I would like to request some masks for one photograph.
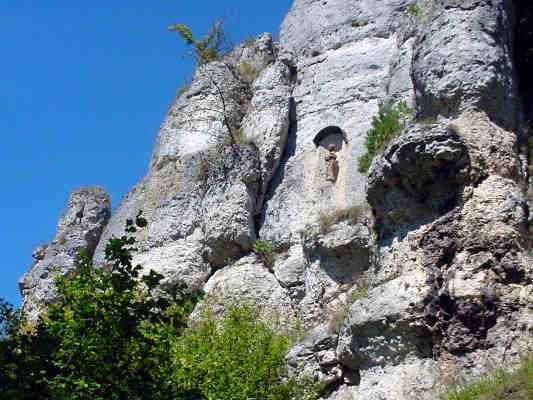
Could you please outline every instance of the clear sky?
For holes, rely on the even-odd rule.
[[[185,48],[176,34],[167,32],[166,26],[174,22],[188,23],[196,34],[204,34],[212,21],[221,16],[226,18],[226,27],[235,42],[268,30],[276,35],[281,22],[293,0],[271,0],[264,2],[237,0],[94,0],[89,2],[77,0],[1,0],[0,9],[0,178],[3,183],[0,193],[0,296],[15,304],[20,302],[17,280],[32,264],[31,253],[36,246],[53,239],[57,221],[72,190],[82,186],[95,184],[103,186],[111,195],[114,208],[121,198],[146,171],[157,130],[180,84],[192,75],[192,61],[184,58]]]

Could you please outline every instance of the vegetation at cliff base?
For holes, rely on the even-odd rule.
[[[378,113],[372,119],[372,128],[367,132],[365,144],[366,152],[359,157],[359,163],[358,170],[362,173],[367,173],[374,158],[379,155],[392,140],[400,134],[404,127],[404,120],[414,111],[409,108],[405,102],[400,102],[396,105],[388,104],[383,104],[379,106]]]
[[[263,321],[254,307],[244,305],[238,306],[234,305],[228,307],[225,318],[219,323],[214,317],[208,314],[198,323],[188,330],[181,340],[175,342],[172,348],[176,383],[181,392],[194,393],[202,399],[221,399],[244,400],[252,399],[275,400],[295,399],[302,400],[315,398],[313,385],[308,386],[287,375],[285,356],[290,346],[290,337],[271,328],[267,322]]]
[[[499,370],[491,376],[479,380],[470,384],[456,388],[441,396],[440,400],[529,400],[533,399],[533,356],[529,356],[523,360],[519,368],[514,371]]]
[[[132,265],[136,240],[131,234],[146,226],[146,221],[140,213],[135,220],[128,220],[125,236],[110,239],[105,250],[107,266],[96,269],[85,255],[80,257],[77,270],[67,277],[61,277],[57,282],[58,301],[48,306],[38,323],[29,325],[22,314],[0,300],[0,400],[86,400],[163,400],[254,399],[277,400],[294,398],[305,399],[307,395],[304,385],[288,377],[284,360],[289,344],[288,337],[258,320],[252,308],[241,306],[230,308],[225,318],[219,319],[209,312],[194,327],[188,328],[190,314],[201,297],[201,293],[179,285],[171,290],[163,290],[160,284],[162,276],[154,272],[143,274],[140,266]]]

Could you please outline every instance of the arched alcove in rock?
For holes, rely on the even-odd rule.
[[[321,147],[327,150],[330,144],[334,144],[338,152],[342,150],[344,144],[348,142],[345,134],[339,127],[335,126],[329,126],[319,131],[313,140],[316,147]]]

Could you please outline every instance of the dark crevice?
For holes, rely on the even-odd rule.
[[[526,121],[530,124],[533,122],[533,2],[530,0],[515,0],[516,12],[516,27],[515,34],[514,55],[519,84],[519,91],[521,98]]]
[[[523,113],[523,120],[524,128],[521,133],[520,138],[521,148],[525,153],[528,166],[526,173],[529,182],[529,186],[526,190],[528,201],[525,206],[526,216],[525,220],[531,233],[533,227],[531,203],[533,200],[533,191],[532,187],[533,181],[533,93],[533,2],[530,0],[514,0],[515,7],[514,60],[518,82],[518,87]],[[529,246],[533,245],[531,240]]]

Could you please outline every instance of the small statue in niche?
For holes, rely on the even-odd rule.
[[[336,182],[338,174],[339,166],[338,164],[336,151],[337,151],[335,143],[328,146],[328,152],[325,158],[327,168],[326,175],[326,180],[330,182]]]

